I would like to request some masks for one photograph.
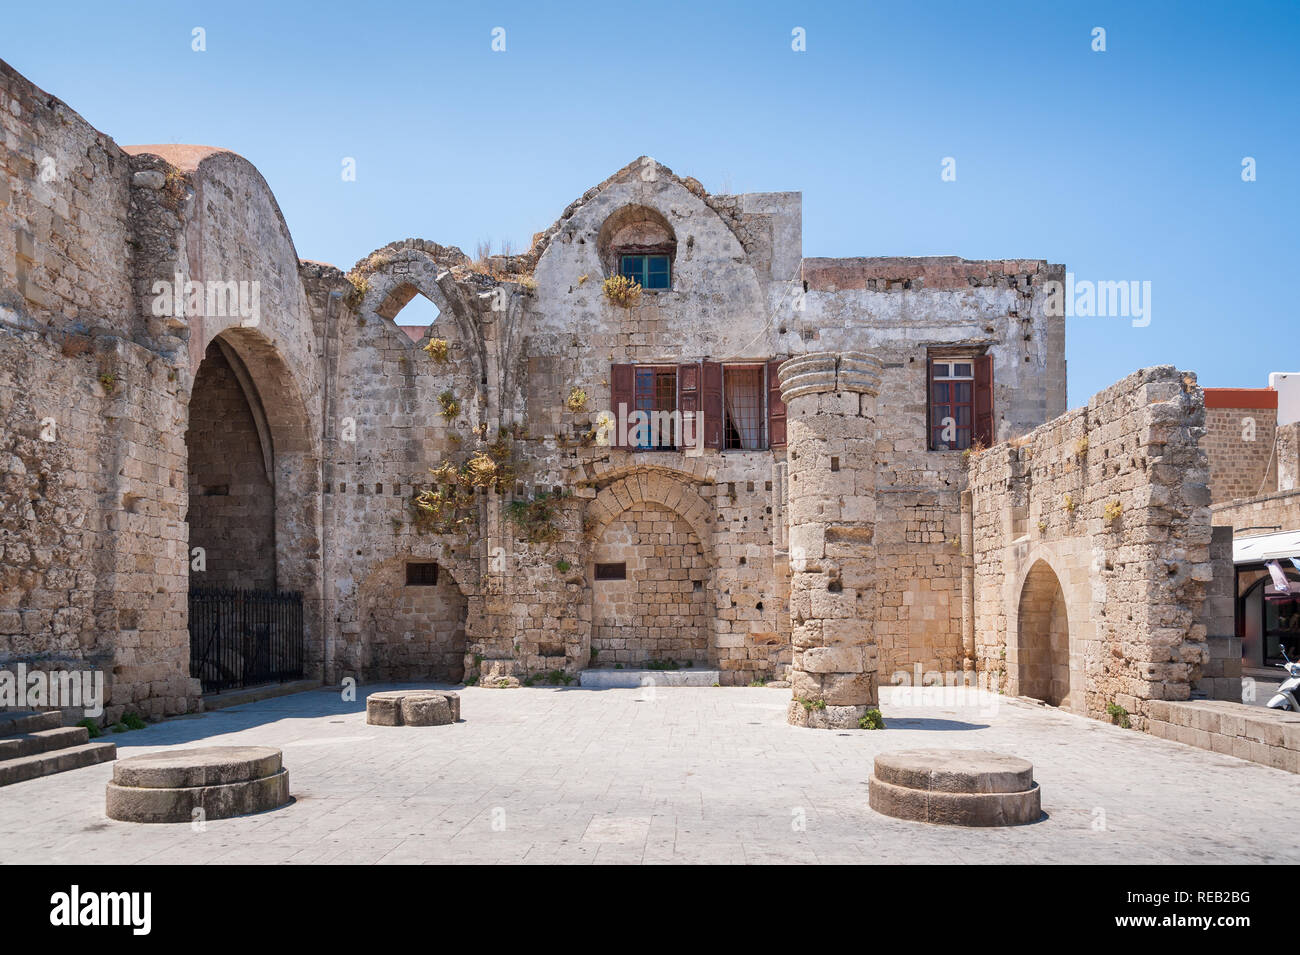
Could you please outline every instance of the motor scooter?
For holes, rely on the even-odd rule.
[[[1300,712],[1300,662],[1293,662],[1287,656],[1284,648],[1280,648],[1283,658],[1286,662],[1280,666],[1288,672],[1289,676],[1280,686],[1278,692],[1267,702],[1267,707],[1287,711]]]

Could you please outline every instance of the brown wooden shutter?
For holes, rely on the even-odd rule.
[[[682,416],[681,446],[684,448],[695,447],[700,440],[699,429],[702,424],[699,416],[701,396],[700,382],[701,374],[700,363],[679,364],[677,372],[678,391],[677,396],[677,410]],[[686,422],[689,418],[691,423],[688,431]]]
[[[994,441],[993,392],[993,362],[991,354],[976,357],[974,364],[973,414],[974,420],[973,442],[980,442],[986,447],[991,447]]]
[[[767,366],[768,410],[768,432],[770,448],[781,448],[787,445],[787,413],[785,404],[782,399],[778,378],[778,371],[785,358],[768,360]]]
[[[934,397],[934,360],[930,358],[927,351],[926,360],[926,385],[925,406],[926,420],[925,447],[929,452],[937,449],[934,437],[934,423],[932,419],[932,413]]]
[[[701,396],[701,410],[703,418],[704,444],[705,448],[722,449],[722,421],[723,407],[722,384],[722,367],[720,363],[705,361],[701,365],[702,373]]]
[[[627,425],[627,418],[633,410],[634,380],[634,364],[612,364],[610,376],[611,394],[611,411],[615,419],[615,433],[611,441],[611,446],[621,448],[629,447],[625,440],[630,429]]]

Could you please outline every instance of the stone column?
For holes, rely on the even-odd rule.
[[[787,715],[791,724],[820,728],[856,728],[868,709],[877,707],[877,647],[872,635],[875,615],[875,410],[881,367],[878,359],[861,351],[807,354],[783,362],[778,378],[787,409],[788,511],[791,572],[792,668],[792,698]]]

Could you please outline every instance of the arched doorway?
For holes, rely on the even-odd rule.
[[[1071,708],[1069,625],[1064,593],[1055,573],[1046,561],[1039,560],[1031,568],[1022,587],[1018,611],[1018,643],[1017,666],[1019,693],[1055,706]]]
[[[656,502],[637,501],[608,522],[593,545],[591,665],[637,667],[652,661],[672,661],[700,666],[709,664],[713,599],[709,585],[710,568],[700,541],[693,528],[679,514]]]
[[[308,414],[293,376],[272,342],[253,329],[240,327],[225,330],[210,342],[194,375],[185,437],[187,460],[185,519],[189,535],[189,620],[192,676],[202,680],[205,693],[319,674],[323,655],[316,634],[320,592],[319,461]]]
[[[427,681],[458,683],[463,679],[467,639],[468,599],[444,563],[425,558],[405,557],[387,561],[366,577],[359,591],[360,643],[353,655],[362,682]]]
[[[194,380],[186,435],[189,505],[187,515],[191,553],[200,549],[192,563],[191,586],[273,590],[277,585],[273,448],[261,401],[241,360],[229,345],[218,338],[209,345]]]

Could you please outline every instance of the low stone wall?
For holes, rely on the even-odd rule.
[[[1150,701],[1147,711],[1147,731],[1155,736],[1295,773],[1300,773],[1300,714],[1223,701]]]

